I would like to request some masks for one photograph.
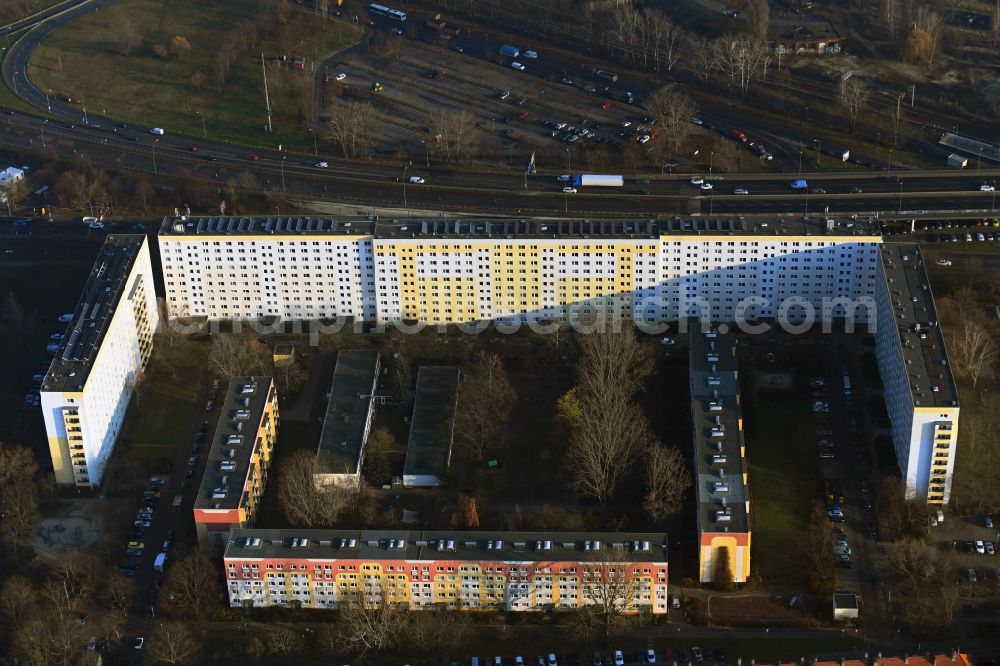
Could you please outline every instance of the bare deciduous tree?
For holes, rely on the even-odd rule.
[[[671,149],[675,151],[681,147],[695,127],[692,121],[698,112],[698,107],[692,98],[674,87],[666,87],[657,91],[649,98],[647,105],[664,129],[664,136]]]
[[[269,370],[270,352],[262,343],[252,336],[246,335],[223,333],[219,333],[212,336],[212,343],[208,362],[211,369],[217,374],[224,378],[240,376],[265,375]]]
[[[160,623],[150,643],[150,652],[153,659],[156,663],[169,664],[182,664],[191,661],[198,651],[199,645],[190,628],[179,622]]]
[[[601,551],[590,551],[591,556],[581,565],[585,576],[581,592],[584,603],[590,605],[597,616],[604,630],[605,640],[609,636],[612,628],[626,614],[634,610],[638,588],[634,568],[630,555],[624,548],[604,544]]]
[[[331,485],[318,486],[316,476],[324,470],[322,452],[319,456],[308,450],[299,450],[288,459],[283,461],[277,479],[277,492],[284,515],[291,525],[301,527],[333,526],[341,515],[351,506],[355,493],[349,489]]]
[[[457,161],[469,156],[476,147],[477,131],[474,116],[465,110],[459,111],[453,111],[442,109],[431,114],[429,124],[436,149],[444,161]]]
[[[862,80],[854,76],[852,76],[841,83],[840,90],[840,99],[841,103],[847,110],[850,117],[852,128],[856,127],[856,121],[860,113],[866,106],[871,95],[871,91],[868,85]]]
[[[645,476],[647,492],[642,506],[652,521],[659,522],[678,511],[682,504],[684,496],[691,485],[691,476],[685,459],[677,447],[669,447],[655,441],[650,444],[650,448],[645,460]]]
[[[717,58],[716,50],[711,42],[706,39],[701,37],[691,36],[686,41],[686,49],[690,56],[690,60],[693,71],[704,81],[708,81],[711,74],[719,65]]]
[[[979,380],[991,377],[997,361],[997,346],[986,327],[976,319],[967,319],[958,324],[961,328],[954,334],[950,335],[946,338],[950,343],[948,345],[959,373],[969,378],[975,388]]]
[[[328,127],[330,139],[341,147],[345,158],[355,158],[362,155],[368,149],[377,120],[377,114],[374,108],[367,102],[352,101],[338,102],[328,109]]]
[[[172,616],[180,618],[204,619],[220,601],[220,592],[219,575],[214,564],[201,549],[195,549],[176,561],[170,569],[163,587],[160,601]]]
[[[340,631],[335,638],[331,636],[331,642],[336,641],[342,647],[361,650],[363,656],[368,650],[377,652],[391,648],[405,641],[408,637],[409,611],[404,607],[389,602],[384,591],[379,590],[370,595],[364,592],[344,597],[339,604],[339,619]]]
[[[770,24],[770,11],[769,0],[748,0],[747,7],[747,21],[749,34],[758,41],[767,42]]]
[[[462,375],[455,421],[456,438],[467,447],[477,459],[481,458],[485,447],[491,443],[499,444],[516,398],[499,355],[491,353],[481,353],[476,364]]]
[[[716,61],[723,72],[737,88],[742,95],[746,95],[752,82],[763,70],[767,53],[766,45],[757,39],[745,36],[725,36],[715,42],[714,47]]]

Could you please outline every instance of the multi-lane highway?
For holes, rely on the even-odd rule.
[[[94,164],[149,173],[156,177],[186,175],[222,186],[230,178],[244,172],[252,172],[261,191],[277,191],[297,200],[333,200],[354,206],[385,205],[422,210],[459,210],[518,215],[659,215],[673,213],[810,213],[853,211],[995,210],[995,192],[978,191],[982,184],[1000,185],[1000,168],[973,172],[846,172],[802,173],[786,160],[785,173],[733,174],[705,174],[713,188],[709,192],[689,183],[690,175],[645,175],[626,179],[623,189],[583,189],[575,194],[564,194],[555,174],[531,175],[526,179],[519,173],[471,172],[453,168],[408,166],[406,174],[424,176],[425,184],[406,184],[402,166],[328,159],[329,168],[318,168],[311,156],[260,150],[167,134],[155,137],[147,127],[125,126],[96,116],[45,94],[28,79],[27,65],[34,47],[48,34],[76,18],[110,4],[113,0],[84,0],[36,23],[13,45],[4,62],[3,75],[10,88],[38,110],[38,115],[9,111],[0,116],[0,136],[5,145],[33,152],[54,153],[65,158],[83,155]],[[737,120],[776,147],[788,139],[777,134],[778,128],[753,123],[753,119],[741,116]],[[561,73],[566,65],[557,59],[544,63],[534,61],[535,75],[548,79]],[[735,121],[732,116],[709,110],[702,115],[706,123],[722,128]],[[809,180],[808,191],[791,191],[790,182],[800,177]],[[737,188],[748,190],[749,194],[734,194]]]

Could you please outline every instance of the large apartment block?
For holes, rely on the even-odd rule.
[[[573,609],[592,604],[612,604],[628,612],[667,613],[668,584],[667,535],[663,533],[551,533],[519,532],[271,530],[233,529],[227,545],[224,560],[230,606],[300,606],[304,608],[333,609],[344,603],[359,603],[369,607],[391,602],[416,609],[538,611],[550,609]]]
[[[885,401],[891,424],[892,437],[899,467],[910,497],[924,499],[933,504],[945,504],[949,501],[956,451],[959,411],[958,397],[920,248],[916,243],[887,243],[881,248],[880,277],[877,298],[879,325],[876,332],[876,353],[883,381]]]
[[[279,424],[278,398],[273,378],[264,376],[232,377],[219,408],[218,422],[210,440],[206,466],[193,509],[193,516],[200,547],[212,554],[222,554],[231,528],[252,526],[267,481]]]
[[[58,484],[93,488],[101,483],[107,462],[116,442],[135,384],[151,353],[153,336],[159,321],[148,243],[145,235],[109,235],[101,249],[67,329],[41,387],[41,406],[56,480]]]
[[[169,316],[219,319],[278,317],[295,320],[343,317],[383,324],[417,321],[426,324],[451,324],[506,319],[529,320],[578,319],[606,315],[651,322],[670,322],[694,318],[715,323],[762,319],[827,321],[839,318],[873,326],[898,461],[913,495],[938,504],[948,502],[957,432],[957,396],[934,313],[933,299],[923,269],[899,270],[915,264],[896,249],[885,247],[875,222],[817,218],[675,218],[655,220],[498,220],[166,217],[159,234]]]
[[[783,303],[801,299],[832,317],[849,315],[863,321],[870,318],[869,308],[846,304],[843,299],[870,300],[874,294],[880,238],[876,228],[859,222],[790,219],[770,223],[745,220],[676,219],[655,221],[420,220],[378,221],[368,219],[167,217],[159,235],[169,316],[226,319],[278,316],[288,319],[348,317],[382,323],[416,320],[428,323],[458,323],[506,318],[543,319],[585,316],[597,313],[651,320],[674,320],[695,315],[720,320],[781,316]],[[799,313],[793,308],[787,315],[794,319]]]
[[[748,465],[743,428],[736,351],[736,340],[732,333],[713,330],[691,333],[690,352],[690,381],[694,450],[695,490],[697,505],[697,527],[699,542],[699,582],[716,582],[721,567],[728,566],[732,582],[743,583],[749,578],[751,547],[750,503],[747,481]]]

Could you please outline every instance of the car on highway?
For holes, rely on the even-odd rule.
[[[339,73],[334,77],[335,81],[340,82],[344,81],[347,77],[346,73],[340,72],[342,73]]]
[[[855,186],[850,188],[850,193],[863,193],[863,191],[861,187]]]
[[[995,187],[993,185],[989,184],[981,184],[979,187],[979,191],[986,192],[993,192],[995,191]]]
[[[737,188],[734,190],[734,194],[739,195],[749,195],[749,191],[745,188]]]
[[[515,61],[511,63],[511,68],[512,68],[519,71],[524,71],[527,69],[526,68],[522,63]]]
[[[713,184],[709,182],[702,182],[699,187],[703,191],[709,191],[713,190]]]
[[[464,53],[465,51],[463,47],[459,45],[455,45],[452,50],[458,53]]]
[[[163,129],[158,127],[155,127],[150,129],[150,133],[154,135],[161,136],[163,136],[165,133]]]
[[[562,188],[563,193],[577,193],[577,189],[574,187],[570,186],[566,186]]]
[[[953,266],[952,265],[952,261],[948,259],[938,259],[935,263],[940,266],[947,267]]]
[[[703,126],[703,122],[700,118],[696,117],[692,118],[692,123],[699,126]]]
[[[561,83],[572,86],[573,84],[574,86],[574,81],[572,78],[566,77],[561,78]]]
[[[562,182],[567,182],[571,179],[571,175],[569,174],[562,174],[557,177],[557,181]]]
[[[259,159],[259,155],[255,153],[252,153],[248,156],[248,160],[253,161],[258,161]]]
[[[704,178],[700,176],[692,176],[690,179],[690,183],[693,185],[700,185],[704,183]]]
[[[604,101],[600,104],[600,108],[606,110],[610,108],[610,103],[606,101]]]
[[[823,188],[819,187],[811,188],[810,192],[816,194],[826,194],[827,190]]]
[[[528,59],[538,59],[538,53],[532,50],[528,50],[523,52],[522,56]]]
[[[803,179],[795,179],[790,184],[791,189],[798,190],[804,190],[808,189],[808,184],[807,180]]]
[[[423,177],[417,176],[413,176],[409,177],[408,182],[415,184],[423,184],[425,183],[425,179]]]
[[[317,168],[328,168],[328,163],[325,161],[319,161],[321,162],[317,162],[314,166]]]

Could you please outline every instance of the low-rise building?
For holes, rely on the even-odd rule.
[[[748,466],[743,428],[735,344],[736,340],[732,333],[722,331],[723,326],[705,332],[693,331],[690,340],[690,377],[699,553],[699,581],[704,583],[717,582],[720,570],[727,560],[732,582],[746,582],[750,572],[751,539],[750,504],[747,483]]]
[[[442,485],[450,465],[458,396],[459,368],[452,366],[423,366],[419,368],[403,475],[403,485],[413,487]]]
[[[529,611],[575,609],[592,604],[613,605],[627,613],[667,614],[668,584],[667,535],[663,533],[577,533],[356,530],[269,530],[233,529],[225,550],[226,583],[231,607],[292,606],[331,610],[345,603],[361,603],[369,607],[391,602],[413,609],[432,609]]]
[[[134,388],[152,352],[153,336],[159,321],[147,238],[143,235],[109,235],[102,246],[74,313],[41,386],[40,400],[56,482],[62,485],[93,487],[101,483],[106,465],[119,435]]]
[[[833,615],[834,620],[842,620],[857,619],[860,614],[860,598],[858,594],[853,592],[837,592],[832,595]]]
[[[334,484],[344,486],[356,486],[360,481],[365,446],[370,431],[373,408],[373,399],[380,363],[378,350],[342,350],[338,354],[317,453],[317,472],[315,480],[318,485]]]
[[[218,407],[220,411],[218,423],[210,441],[206,465],[193,510],[199,546],[214,555],[222,553],[231,528],[252,526],[266,485],[279,423],[277,392],[272,377],[234,377],[229,383],[224,399]]]

